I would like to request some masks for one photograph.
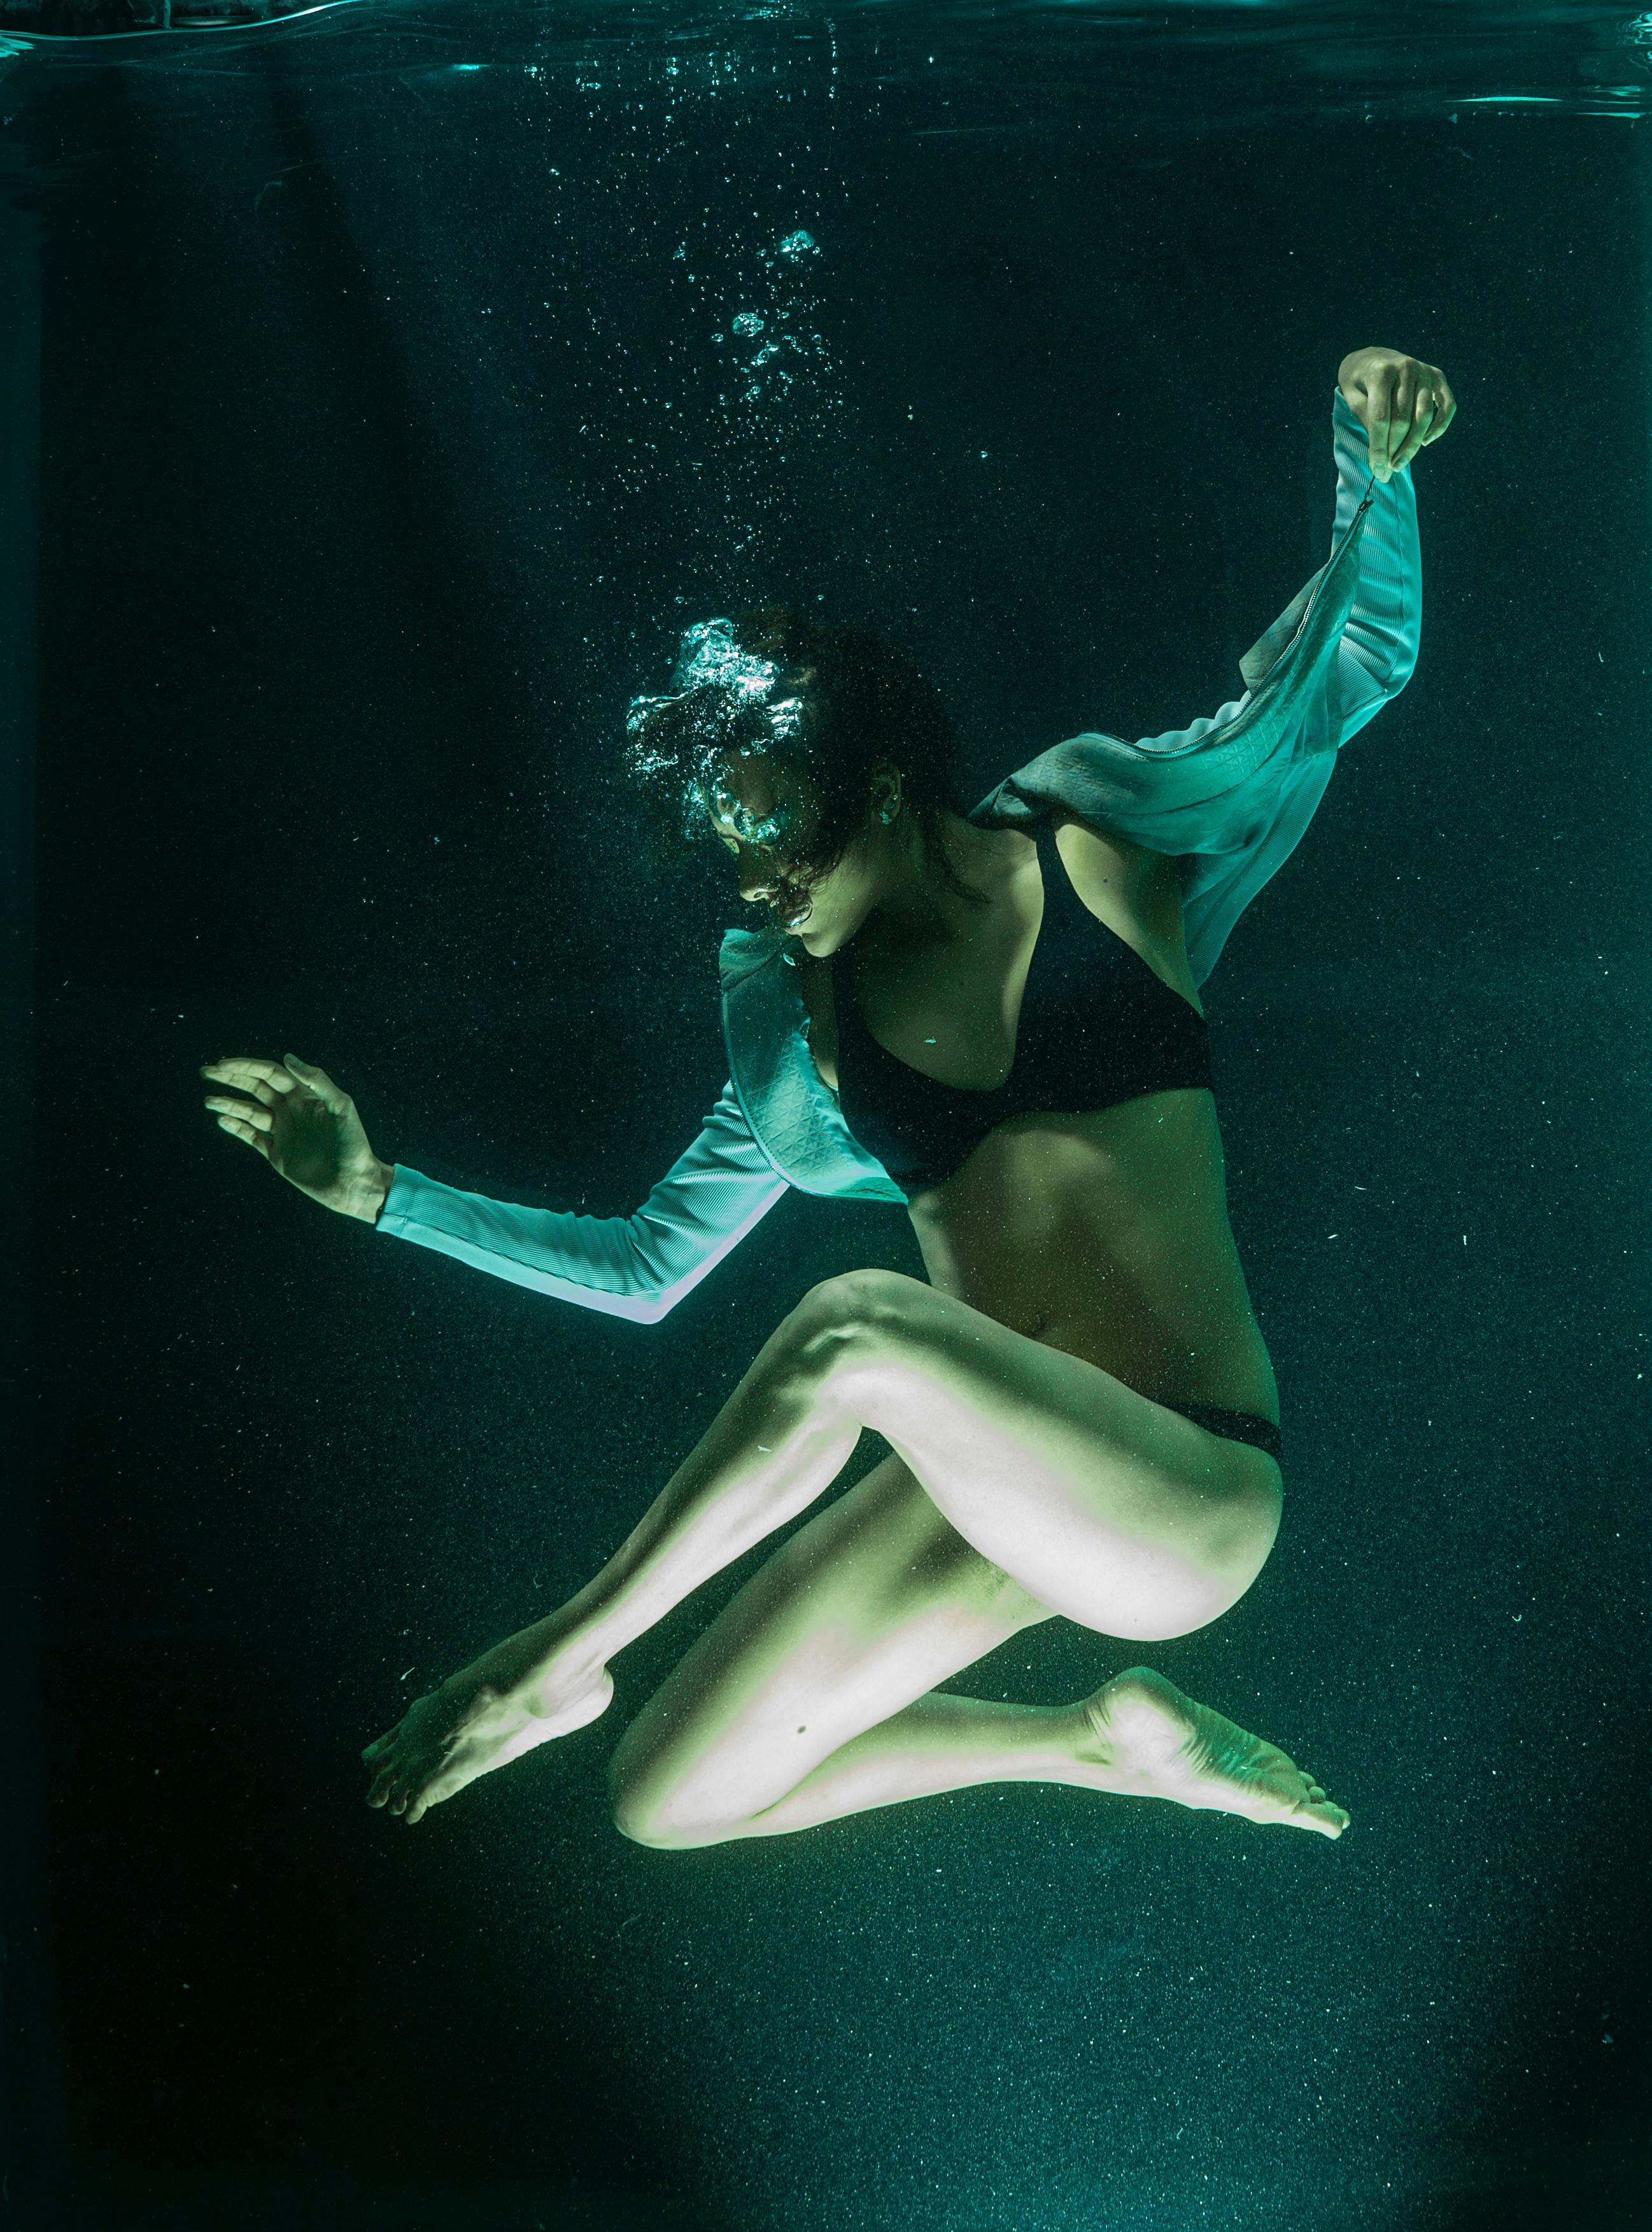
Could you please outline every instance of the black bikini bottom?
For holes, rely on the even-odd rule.
[[[1216,1435],[1255,1446],[1282,1464],[1282,1437],[1279,1427],[1266,1418],[1240,1411],[1209,1405],[1163,1402],[1162,1406],[1174,1411]]]

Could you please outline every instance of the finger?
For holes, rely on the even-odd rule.
[[[1456,406],[1455,399],[1442,379],[1438,384],[1440,400],[1434,423],[1425,440],[1428,442],[1436,441],[1448,428],[1455,413]]]
[[[1390,448],[1396,410],[1396,374],[1391,367],[1380,371],[1367,395],[1364,416],[1368,431],[1369,460],[1372,471],[1385,481],[1390,470]]]
[[[236,1118],[221,1114],[216,1119],[220,1128],[256,1148],[268,1158],[269,1143],[264,1134],[253,1129],[250,1125]]]
[[[280,1065],[261,1058],[226,1057],[201,1067],[200,1074],[215,1081],[232,1084],[243,1090],[249,1091],[259,1082],[283,1094],[295,1089],[295,1078]]]
[[[208,1110],[231,1116],[259,1131],[270,1132],[274,1119],[267,1107],[253,1101],[208,1096],[204,1104]]]
[[[314,1093],[332,1113],[340,1113],[347,1102],[347,1098],[325,1072],[289,1054],[283,1058],[287,1068],[298,1081]]]
[[[1409,425],[1400,446],[1391,455],[1391,467],[1396,470],[1409,464],[1427,440],[1435,414],[1435,403],[1432,389],[1425,385],[1418,386],[1411,403]]]

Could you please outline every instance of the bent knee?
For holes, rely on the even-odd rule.
[[[691,1814],[681,1815],[669,1807],[659,1809],[626,1799],[616,1801],[611,1814],[615,1826],[628,1840],[658,1851],[685,1851],[703,1848],[728,1841],[741,1833],[742,1823],[696,1820]]]
[[[1272,1460],[1263,1459],[1254,1467],[1246,1466],[1246,1476],[1207,1528],[1194,1565],[1190,1609],[1197,1613],[1180,1632],[1189,1632],[1224,1615],[1247,1593],[1262,1571],[1278,1534],[1282,1512],[1282,1490],[1278,1466]]]
[[[702,1796],[697,1805],[692,1781],[628,1752],[623,1741],[609,1763],[608,1781],[611,1813],[615,1827],[631,1841],[658,1850],[687,1850],[725,1841],[737,1825],[720,1817]]]
[[[629,1841],[658,1850],[688,1849],[697,1844],[718,1841],[715,1836],[689,1834],[690,1824],[678,1819],[667,1794],[651,1794],[645,1788],[619,1782],[612,1790],[611,1810],[613,1825]]]
[[[937,1300],[936,1290],[925,1282],[895,1271],[864,1268],[834,1275],[808,1290],[788,1320],[799,1364],[812,1379],[846,1386],[850,1376],[868,1366],[886,1366],[908,1356],[916,1340],[921,1342]]]
[[[700,1848],[724,1841],[731,1832],[729,1825],[696,1828],[686,1824],[677,1827],[657,1812],[622,1802],[615,1805],[612,1814],[615,1827],[630,1841],[658,1851],[683,1851]]]
[[[810,1288],[792,1314],[792,1320],[805,1337],[852,1339],[899,1321],[910,1314],[916,1301],[934,1292],[925,1283],[895,1271],[870,1268],[838,1274]]]
[[[1085,1576],[1098,1603],[1105,1599],[1108,1610],[1098,1616],[1095,1606],[1075,1614],[1085,1625],[1136,1641],[1169,1641],[1195,1632],[1227,1614],[1259,1578],[1277,1536],[1282,1504],[1278,1469],[1267,1460],[1260,1460],[1254,1468],[1247,1464],[1221,1488],[1206,1488],[1196,1508],[1184,1510],[1143,1560],[1129,1563],[1121,1576],[1114,1557],[1106,1557]]]

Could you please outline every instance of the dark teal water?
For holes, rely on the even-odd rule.
[[[648,11],[360,5],[265,26],[24,46],[3,74],[15,915],[30,986],[11,1074],[14,1236],[33,1252],[18,1596],[10,2216],[19,2228],[644,2227],[695,2232],[1481,2232],[1649,2222],[1644,1852],[1648,1225],[1646,108],[1652,33],[1623,11],[1273,9]],[[887,630],[943,685],[964,732],[969,795],[1075,729],[1155,734],[1238,694],[1237,659],[1327,553],[1336,367],[1369,341],[1441,365],[1460,417],[1415,468],[1425,568],[1422,653],[1410,685],[1347,750],[1307,840],[1245,919],[1208,987],[1235,1231],[1283,1388],[1287,1518],[1262,1580],[1225,1620],[1150,1655],[1176,1682],[1291,1748],[1355,1815],[1340,1844],[1059,1788],[989,1787],[765,1842],[673,1855],[626,1844],[606,1817],[601,1768],[617,1731],[757,1560],[720,1577],[620,1660],[613,1715],[405,1830],[361,1807],[356,1750],[418,1689],[580,1585],[623,1535],[802,1289],[839,1268],[919,1264],[903,1214],[791,1198],[658,1328],[574,1312],[324,1216],[230,1147],[198,1113],[195,1064],[231,1048],[295,1049],[347,1083],[381,1153],[502,1198],[628,1212],[690,1137],[722,1081],[715,947],[740,909],[718,864],[648,873],[615,769],[625,711],[689,620],[783,597]],[[1058,1622],[971,1670],[958,1688],[1056,1703],[1142,1653]],[[799,343],[761,361],[739,313]]]

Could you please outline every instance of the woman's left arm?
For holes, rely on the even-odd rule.
[[[1247,692],[1183,728],[1133,740],[1095,730],[1068,737],[1009,775],[981,801],[969,818],[983,826],[1023,826],[1054,810],[1180,861],[1189,964],[1195,984],[1205,981],[1238,917],[1284,862],[1305,830],[1329,779],[1338,749],[1404,687],[1416,666],[1422,630],[1422,563],[1410,459],[1450,425],[1456,403],[1439,369],[1394,350],[1363,347],[1344,358],[1333,393],[1333,438],[1338,482],[1331,555],[1335,556],[1364,510],[1351,603],[1330,656],[1301,662],[1292,686],[1273,692],[1259,719],[1251,703],[1293,643],[1324,566],[1240,662]]]

